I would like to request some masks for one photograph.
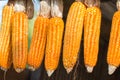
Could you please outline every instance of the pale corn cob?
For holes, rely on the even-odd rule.
[[[17,72],[20,72],[24,70],[26,66],[27,57],[28,49],[28,20],[27,15],[23,12],[16,12],[12,17],[12,45],[13,59],[13,63],[14,67]]]
[[[87,8],[85,15],[84,26],[84,59],[85,65],[87,69],[88,72],[92,72],[95,65],[96,65],[98,56],[99,44],[100,29],[101,19],[101,12],[99,8],[97,7],[91,7]]]
[[[120,17],[119,19],[120,15],[120,11],[116,11],[114,14],[112,21],[112,25],[110,35],[109,45],[108,49],[107,58],[108,68],[108,72],[110,75],[113,74],[116,69],[120,64]],[[118,0],[117,5],[118,10],[120,10],[120,1]]]
[[[2,13],[2,24],[0,32],[0,63],[1,69],[6,71],[6,70],[10,68],[12,61],[12,55],[10,42],[11,32],[11,17],[14,13],[14,11],[13,6],[6,6],[8,5],[4,6]]]
[[[62,39],[64,27],[64,23],[62,19],[58,17],[53,17],[55,18],[51,18],[50,21],[49,26],[47,30],[47,41],[45,55],[45,67],[47,71],[49,77],[50,76],[51,76],[54,71],[54,69],[55,71],[57,67],[59,62],[60,54],[61,47],[62,43]]]
[[[41,64],[44,56],[44,52],[46,40],[46,33],[47,35],[46,31],[49,24],[49,20],[50,19],[46,18],[39,16],[36,20],[34,26],[34,30],[31,44],[30,49],[28,56],[28,60],[29,68],[30,69],[34,71],[35,69],[39,68],[39,67]]]
[[[86,8],[84,4],[80,2],[75,2],[71,5],[67,18],[65,33],[64,41],[63,52],[63,64],[68,74],[71,70],[72,72],[72,70],[75,65],[78,58],[78,54],[80,47],[81,40],[83,27],[84,13],[85,15]]]

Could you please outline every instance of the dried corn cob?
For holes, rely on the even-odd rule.
[[[64,23],[62,19],[63,8],[63,4],[62,0],[51,0],[51,14],[52,18],[50,20],[49,26],[47,32],[47,42],[46,46],[45,59],[45,66],[48,76],[51,76],[56,69],[59,63],[60,53],[62,44],[62,40],[64,27]]]
[[[52,76],[51,75],[57,67],[59,62],[60,53],[62,41],[63,32],[64,28],[64,24],[62,19],[57,17],[53,17],[55,18],[51,18],[50,21],[49,26],[47,32],[48,30],[47,35],[47,42],[45,56],[45,67],[47,71],[48,75],[48,76]]]
[[[85,5],[80,2],[75,2],[71,5],[67,18],[65,33],[64,41],[63,52],[63,63],[65,68],[68,74],[71,70],[72,71],[73,68],[76,63],[76,62],[78,58],[78,54],[80,46],[82,34],[83,24],[84,16],[86,9]]]
[[[84,27],[84,59],[85,65],[87,69],[88,72],[92,72],[95,65],[96,65],[97,61],[99,46],[99,41],[100,31],[101,17],[101,12],[99,8],[94,6],[95,5],[88,4],[88,7],[85,14]]]
[[[17,12],[13,15],[12,20],[12,45],[13,59],[13,63],[14,67],[17,72],[20,72],[24,70],[26,66],[27,57],[28,49],[28,19],[26,14],[23,13],[25,12]]]
[[[0,33],[0,65],[2,69],[3,70],[7,70],[11,65],[12,60],[10,59],[12,59],[12,55],[10,51],[11,49],[10,41],[10,37],[11,33],[10,35],[11,29],[11,17],[14,13],[14,11],[13,6],[7,6],[7,5],[3,8],[2,17],[2,25]]]
[[[40,14],[39,12],[40,16],[39,15],[35,22],[33,35],[31,44],[30,49],[30,51],[28,55],[28,59],[29,69],[31,69],[33,71],[39,67],[41,65],[44,55],[45,44],[46,44],[47,31],[46,31],[49,24],[50,10],[50,4],[49,3],[45,1],[41,1],[40,4]]]
[[[40,16],[36,19],[36,21],[35,22],[33,36],[31,44],[30,49],[28,56],[28,64],[31,66],[29,68],[33,70],[33,71],[38,68],[41,64],[44,56],[44,52],[46,40],[46,33],[47,35],[46,31],[47,27],[49,23],[48,24],[49,20],[48,18],[44,18]]]
[[[107,56],[107,62],[109,66],[108,67],[108,73],[111,74],[113,73],[120,64],[120,55],[119,50],[120,52],[120,45],[119,47],[120,43],[120,33],[119,35],[120,31],[120,17],[119,19],[120,15],[120,11],[119,11],[115,12],[115,13],[112,20],[112,26],[110,36],[109,44]],[[118,2],[117,8],[118,6],[118,10],[120,10],[120,1],[118,0],[118,1],[117,4]]]

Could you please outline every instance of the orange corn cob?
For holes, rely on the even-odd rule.
[[[80,2],[74,2],[70,8],[67,18],[65,33],[64,41],[63,52],[63,62],[64,66],[67,71],[68,74],[73,68],[76,63],[78,56],[78,54],[80,46],[82,34],[83,24],[84,16],[86,8],[85,5]]]
[[[120,36],[119,31],[120,33],[120,27],[119,29],[120,25],[119,26],[120,22],[120,18],[119,20],[120,14],[120,0],[117,0],[117,4],[116,4],[118,11],[115,12],[112,20],[112,25],[111,30],[109,43],[107,57],[108,68],[108,72],[110,75],[114,73],[114,72],[120,64],[120,54],[119,56],[120,52],[119,54],[120,49],[120,45],[119,47],[120,41]]]
[[[11,66],[12,60],[11,61],[12,55],[10,49],[11,51],[10,38],[11,33],[10,35],[11,29],[11,24],[10,26],[11,22],[11,17],[14,13],[13,6],[7,6],[7,5],[3,8],[2,17],[2,24],[0,32],[0,65],[4,71],[5,70],[6,70]]]
[[[17,72],[20,72],[24,70],[26,66],[27,57],[28,49],[28,20],[27,15],[22,12],[17,12],[13,15],[12,20],[12,45],[13,59],[13,63],[14,67]]]
[[[87,9],[85,14],[84,27],[84,61],[87,68],[88,72],[92,72],[93,68],[96,64],[98,55],[99,45],[100,28],[101,20],[101,12],[99,8],[95,7],[90,7],[88,8]]]
[[[114,15],[112,21],[112,26],[110,35],[110,39],[109,44],[107,56],[107,63],[109,64],[109,74],[112,74],[113,72],[116,68],[117,67],[119,66],[120,62],[120,17],[119,19],[120,15],[120,11],[117,11]],[[111,72],[112,69],[110,67],[113,67],[114,70]]]
[[[30,65],[29,68],[33,70],[37,69],[41,64],[44,56],[44,52],[46,40],[46,30],[49,24],[49,19],[48,18],[44,18],[40,16],[36,19],[36,21],[35,22],[33,35],[31,44],[30,49],[30,51],[28,55],[28,64]]]
[[[62,19],[63,18],[55,17],[53,18],[51,18],[50,21],[49,26],[47,30],[47,41],[45,55],[45,67],[47,71],[48,75],[48,76],[52,76],[51,75],[54,71],[54,69],[55,71],[57,67],[59,62],[61,47],[62,43],[62,39],[64,27],[64,23]]]

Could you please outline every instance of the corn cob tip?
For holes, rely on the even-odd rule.
[[[29,66],[28,69],[32,70],[30,71],[35,71],[35,68],[33,66]]]
[[[117,67],[112,65],[108,65],[108,74],[110,75],[114,73],[117,68]]]
[[[6,72],[8,70],[5,68],[1,67],[0,69]]]
[[[49,77],[54,73],[54,70],[47,70],[47,73]]]
[[[18,73],[21,73],[24,69],[17,68],[17,69],[14,70]]]
[[[93,67],[86,65],[87,71],[88,73],[92,73],[93,69]]]
[[[70,68],[66,69],[67,73],[68,75],[73,69],[74,68]]]

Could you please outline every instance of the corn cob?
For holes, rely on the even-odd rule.
[[[99,8],[95,7],[90,7],[88,8],[87,9],[85,14],[84,27],[84,61],[87,68],[88,72],[92,72],[93,71],[93,67],[96,65],[98,53],[99,47],[99,41],[100,31],[101,17],[101,12]]]
[[[98,52],[99,48],[99,42],[100,30],[101,16],[101,12],[99,8],[97,6],[101,5],[99,3],[101,2],[98,0],[85,0],[85,3],[88,7],[85,14],[84,29],[84,57],[85,61],[84,59],[85,65],[86,67],[88,72],[92,72],[95,65],[96,65],[97,61]],[[91,24],[92,23],[94,24]]]
[[[49,77],[50,75],[51,77],[51,75],[54,71],[54,69],[55,71],[57,67],[59,62],[60,52],[62,43],[62,39],[64,27],[64,23],[62,19],[58,17],[53,17],[55,18],[51,18],[50,21],[49,26],[47,32],[48,30],[47,35],[47,42],[45,54],[45,67],[47,71]]]
[[[109,45],[108,49],[107,58],[108,68],[108,72],[111,76],[112,72],[113,74],[116,69],[120,64],[120,55],[119,50],[120,52],[120,45],[119,47],[120,43],[120,33],[119,35],[120,31],[120,18],[119,20],[120,14],[120,1],[118,0],[117,5],[118,3],[117,7],[119,11],[116,11],[114,14],[112,21],[112,25],[110,35]]]
[[[44,56],[44,52],[46,40],[46,33],[47,35],[46,31],[47,27],[49,23],[48,24],[49,20],[50,19],[39,16],[36,20],[35,22],[33,36],[31,44],[30,49],[28,56],[28,64],[31,66],[29,68],[33,70],[33,71],[38,68],[41,64]]]
[[[25,12],[16,12],[12,17],[12,45],[13,59],[13,64],[16,71],[17,72],[19,73],[20,72],[24,70],[26,66],[27,57],[28,49],[28,19],[26,14],[23,13]]]
[[[63,52],[63,64],[68,74],[71,70],[72,71],[73,68],[76,63],[76,62],[78,58],[78,54],[80,46],[82,34],[83,24],[84,16],[86,9],[85,5],[80,2],[75,2],[71,5],[67,18],[65,33],[64,41]]]
[[[48,2],[50,1],[46,2],[46,0],[43,1],[41,1],[40,4],[40,10],[39,15],[36,20],[34,26],[34,30],[31,44],[30,49],[28,56],[28,60],[29,68],[30,69],[33,71],[38,68],[41,64],[44,56],[45,45],[46,43],[47,31],[46,31],[49,24],[50,10],[50,6]]]
[[[8,70],[6,69],[10,68],[12,61],[12,55],[10,49],[11,51],[10,38],[11,33],[10,35],[11,29],[11,17],[14,13],[14,11],[13,6],[7,6],[7,5],[3,8],[2,17],[2,25],[0,33],[0,65],[3,71],[4,70]]]
[[[50,20],[49,26],[47,32],[48,30],[47,35],[47,43],[46,47],[45,60],[45,66],[48,76],[50,77],[56,69],[58,65],[59,61],[61,48],[62,44],[62,40],[64,27],[64,23],[62,19],[63,9],[63,4],[62,0],[51,0],[51,14],[52,18]]]

